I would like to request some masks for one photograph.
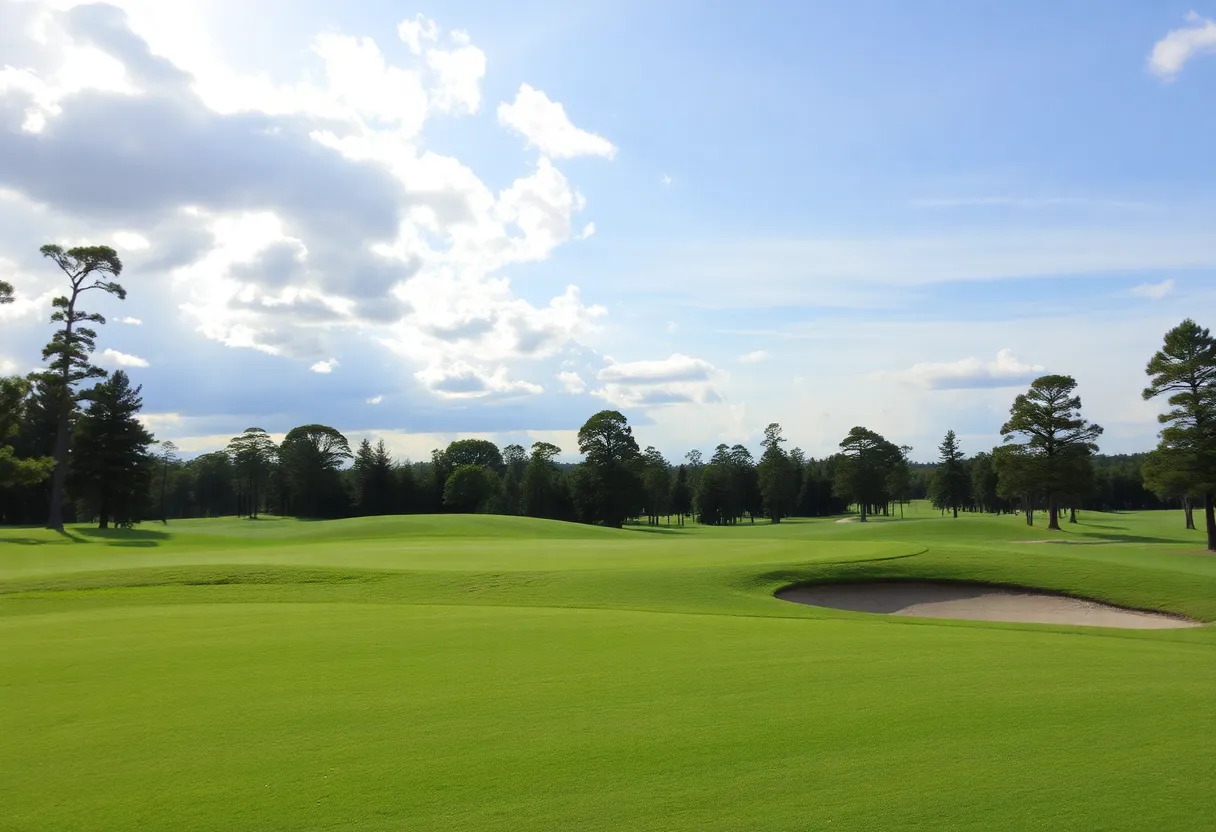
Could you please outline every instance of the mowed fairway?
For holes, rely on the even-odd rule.
[[[907,520],[841,524],[828,520],[714,529],[612,530],[502,517],[396,517],[312,523],[289,520],[182,522],[102,535],[75,528],[67,541],[40,530],[0,529],[0,830],[1137,830],[1211,830],[1216,806],[1216,628],[1140,631],[882,617],[776,601],[773,591],[798,581],[879,578],[972,579],[1035,586],[1216,622],[1216,558],[1202,553],[1202,536],[1181,530],[1181,513],[1090,514],[1061,534],[1027,528],[1021,519],[912,513]],[[1031,539],[1069,540],[1085,545],[1034,544]]]

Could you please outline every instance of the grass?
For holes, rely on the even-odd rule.
[[[399,517],[317,523],[284,519],[188,521],[99,534],[78,527],[62,537],[37,529],[0,530],[0,830],[802,830],[1208,830],[1215,807],[1216,629],[1138,631],[880,617],[775,601],[771,592],[797,580],[928,577],[1031,585],[1216,621],[1216,558],[1202,553],[1202,535],[1181,530],[1181,513],[1089,514],[1060,534],[1027,528],[1020,518],[965,516],[955,521],[916,505],[906,519],[859,524],[817,520],[717,529],[610,530],[514,518]],[[1031,540],[1071,540],[1089,545],[1045,545]]]

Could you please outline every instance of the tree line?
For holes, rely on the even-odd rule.
[[[402,513],[487,512],[618,526],[630,520],[721,525],[836,515],[854,508],[863,523],[876,514],[890,516],[911,499],[927,497],[943,511],[1021,512],[1031,524],[1037,512],[1046,513],[1048,528],[1058,529],[1063,513],[1075,522],[1077,509],[1145,508],[1170,503],[1183,506],[1188,528],[1194,528],[1193,506],[1202,506],[1209,547],[1216,551],[1216,339],[1190,319],[1171,330],[1147,366],[1146,399],[1166,397],[1159,447],[1143,457],[1099,457],[1097,441],[1103,430],[1083,417],[1075,378],[1045,374],[1014,399],[998,447],[966,457],[953,430],[946,433],[931,468],[910,462],[910,449],[860,425],[850,430],[832,456],[813,460],[797,448],[786,450],[782,426],[773,422],[765,430],[759,460],[744,446],[719,444],[707,458],[696,449],[674,464],[653,447],[641,448],[624,414],[610,409],[592,415],[577,433],[578,465],[558,463],[562,449],[548,442],[500,447],[484,439],[457,440],[422,461],[396,461],[383,441],[352,445],[331,425],[296,426],[277,443],[267,431],[253,426],[231,439],[226,448],[183,461],[171,442],[158,442],[139,420],[141,390],[123,370],[110,374],[90,362],[102,316],[79,308],[83,294],[93,290],[123,300],[122,263],[111,247],[41,248],[67,278],[68,292],[52,301],[53,336],[43,351],[44,370],[0,380],[0,521],[62,528],[65,519],[109,525],[200,516],[279,514],[321,518]],[[0,303],[13,302],[12,286],[0,280]]]

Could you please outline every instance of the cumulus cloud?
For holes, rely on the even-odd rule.
[[[1190,59],[1198,55],[1216,52],[1216,21],[1202,17],[1192,10],[1186,17],[1188,25],[1170,31],[1155,44],[1149,57],[1149,66],[1152,72],[1167,80],[1173,79]]]
[[[769,355],[767,351],[761,349],[749,352],[739,356],[738,363],[751,364],[760,363],[768,359]]]
[[[587,385],[578,373],[571,371],[562,371],[557,374],[557,378],[562,384],[565,391],[571,394],[581,394],[587,390]]]
[[[1172,293],[1175,287],[1175,281],[1172,279],[1167,279],[1159,283],[1145,283],[1137,285],[1129,290],[1130,296],[1154,300],[1159,300]]]
[[[142,320],[134,317],[126,316],[119,319],[119,322],[128,325],[134,326],[138,326],[142,325]]]
[[[378,394],[377,396],[370,397],[365,400],[367,405],[378,405],[383,401],[383,396]]]
[[[557,159],[585,156],[600,156],[610,159],[615,156],[616,147],[604,137],[578,128],[571,121],[561,103],[551,101],[545,93],[525,83],[521,85],[513,102],[500,104],[497,113],[499,123],[522,135],[530,146],[537,148],[541,153]]]
[[[993,362],[986,362],[974,357],[951,362],[933,363],[918,363],[907,369],[893,374],[883,374],[931,390],[939,390],[1010,387],[1028,383],[1046,370],[1042,365],[1030,364],[1020,360],[1010,349],[1001,349]]]
[[[104,366],[114,366],[122,368],[144,368],[149,366],[149,362],[138,356],[121,352],[110,348],[107,348],[98,355],[98,363]]]
[[[598,389],[591,393],[619,407],[642,407],[689,402],[706,403],[720,401],[721,397],[713,385],[722,374],[707,361],[675,352],[666,359],[625,362],[620,363],[609,360],[609,364],[597,373],[597,379],[603,385]]]
[[[335,359],[322,360],[315,363],[310,367],[310,371],[319,374],[330,374],[340,363]]]
[[[497,193],[460,160],[423,147],[422,132],[432,118],[478,111],[486,58],[464,31],[445,32],[421,15],[397,28],[412,57],[398,65],[372,39],[328,31],[311,40],[311,61],[298,82],[271,81],[266,75],[243,75],[187,52],[188,43],[158,43],[156,51],[132,31],[122,11],[111,7],[81,7],[57,16],[36,0],[26,6],[44,15],[48,36],[39,42],[13,29],[22,49],[21,70],[0,70],[0,190],[15,194],[45,214],[44,224],[108,236],[124,251],[139,252],[140,274],[158,278],[186,322],[207,340],[326,367],[340,337],[386,346],[407,360],[421,386],[441,398],[470,394],[475,378],[486,395],[535,393],[541,386],[518,379],[520,363],[544,359],[591,332],[606,309],[584,302],[575,285],[549,300],[524,300],[501,273],[508,266],[545,260],[561,245],[594,232],[594,225],[574,223],[586,201],[550,158],[609,154],[607,141],[572,126],[561,106],[526,87],[513,116],[552,151]]]
[[[504,397],[540,394],[544,387],[527,381],[509,379],[507,367],[501,366],[489,372],[459,360],[447,365],[430,367],[416,373],[416,377],[429,389],[441,398],[450,399],[480,399],[490,397]]]

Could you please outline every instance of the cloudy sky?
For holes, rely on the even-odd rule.
[[[483,435],[502,442],[546,439],[574,452],[573,433],[589,414],[609,406],[627,413],[640,439],[676,458],[691,448],[755,440],[771,420],[811,454],[828,454],[851,425],[864,424],[932,459],[940,434],[953,427],[970,452],[990,447],[1017,391],[1044,370],[1075,375],[1089,417],[1105,425],[1104,451],[1136,451],[1154,444],[1156,404],[1140,401],[1144,364],[1172,324],[1216,310],[1216,165],[1216,4],[1038,0],[983,8],[960,2],[713,2],[629,0],[448,0],[415,6],[396,0],[125,0],[107,6],[58,0],[0,0],[0,273],[16,285],[20,302],[0,309],[0,373],[32,370],[49,335],[48,304],[63,282],[37,249],[43,242],[112,244],[124,258],[127,301],[91,296],[86,307],[107,315],[96,359],[143,384],[149,426],[191,453],[214,449],[251,424],[280,433],[299,423],[330,423],[354,438],[383,435],[400,455],[418,458],[456,436]]]

